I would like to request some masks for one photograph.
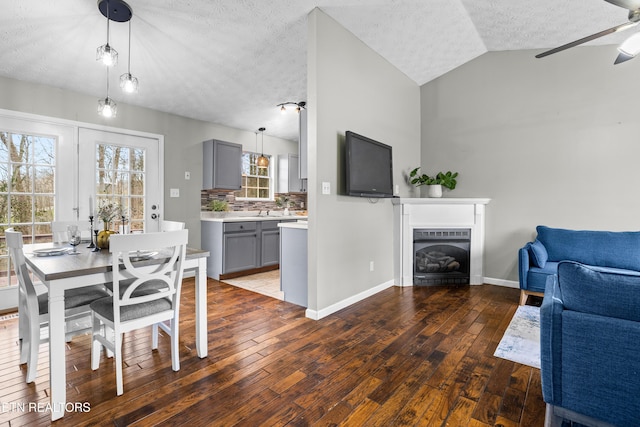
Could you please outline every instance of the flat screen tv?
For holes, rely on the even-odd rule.
[[[352,196],[376,198],[388,198],[393,197],[393,178],[392,155],[392,147],[347,130],[345,145],[345,156],[346,168],[345,172],[346,184],[346,194]]]

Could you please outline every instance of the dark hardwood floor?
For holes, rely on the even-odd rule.
[[[491,285],[450,287],[391,288],[317,322],[304,317],[304,308],[209,279],[208,358],[198,359],[195,349],[194,326],[194,279],[187,279],[184,284],[181,312],[181,370],[173,373],[167,336],[161,337],[158,351],[151,351],[149,329],[125,335],[124,395],[116,397],[113,361],[103,356],[99,370],[90,370],[90,336],[75,337],[67,346],[67,402],[83,405],[89,412],[70,412],[53,426],[125,425],[254,426],[336,426],[513,426],[530,427],[543,425],[544,413],[539,370],[494,357],[494,351],[516,309],[520,291]],[[48,402],[48,345],[41,345],[37,382],[25,384],[26,367],[18,365],[17,319],[0,321],[0,426],[51,425],[49,412],[18,411],[17,403],[35,402],[45,406]]]

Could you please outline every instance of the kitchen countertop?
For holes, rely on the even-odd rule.
[[[306,220],[298,220],[300,221],[282,223],[278,224],[278,227],[283,228],[290,228],[303,229],[307,230],[308,228],[308,221]]]
[[[307,216],[298,215],[294,215],[282,216],[284,215],[256,216],[230,215],[222,217],[209,217],[201,214],[201,221],[222,222],[232,222],[255,221],[289,221],[306,220]]]

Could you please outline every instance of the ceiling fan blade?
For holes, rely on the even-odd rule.
[[[552,49],[539,54],[534,57],[538,58],[542,58],[555,53],[577,46],[596,39],[610,34],[625,30],[634,26],[638,23],[635,22],[627,22],[616,26],[599,32],[566,44]]]
[[[614,63],[614,65],[616,65],[620,63],[622,63],[634,58],[634,56],[625,54],[625,53],[620,52],[617,57]]]
[[[604,0],[607,2],[614,5],[630,10],[635,10],[640,9],[640,0]]]

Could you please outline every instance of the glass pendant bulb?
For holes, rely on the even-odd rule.
[[[107,96],[107,97],[98,101],[98,113],[105,118],[109,118],[116,117],[117,113],[117,104],[112,99]]]
[[[105,65],[109,67],[117,64],[118,60],[118,52],[107,43],[97,48],[96,55],[96,60],[101,61]]]
[[[134,93],[138,91],[138,79],[129,73],[125,73],[120,76],[120,86],[123,91],[127,93]]]

